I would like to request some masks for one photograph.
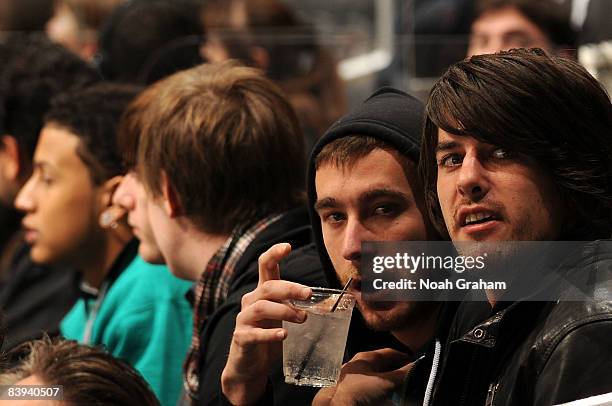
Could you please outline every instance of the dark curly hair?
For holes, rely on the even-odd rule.
[[[448,236],[441,212],[436,189],[437,177],[437,165],[435,151],[438,141],[438,128],[455,135],[473,137],[482,142],[495,145],[532,158],[553,178],[564,199],[572,210],[576,225],[564,230],[561,238],[571,240],[609,238],[612,232],[612,107],[608,93],[582,66],[572,60],[547,55],[540,49],[519,49],[495,54],[474,56],[451,66],[433,87],[426,108],[426,117],[419,170],[425,187],[426,201],[432,220],[442,234]]]
[[[1,63],[5,65],[0,72],[0,130],[2,134],[10,134],[17,140],[24,163],[30,163],[43,122],[43,118],[49,107],[52,98],[66,90],[83,87],[99,80],[99,75],[82,60],[61,46],[53,43],[41,34],[29,34],[19,33],[10,35],[4,44],[4,52],[0,55],[3,59]]]
[[[86,88],[73,91],[62,94],[53,99],[51,107],[45,117],[45,125],[53,125],[62,127],[79,137],[81,141],[77,150],[78,155],[89,168],[92,179],[95,184],[100,184],[112,177],[124,173],[124,167],[117,143],[117,130],[121,116],[128,105],[136,96],[141,88],[133,86],[103,82]]]
[[[99,34],[99,52],[94,61],[105,79],[125,83],[149,84],[177,71],[192,67],[203,62],[199,54],[199,37],[202,33],[202,28],[198,18],[198,3],[190,1],[162,0],[132,0],[125,3],[115,9],[107,19]],[[157,68],[163,71],[153,72]],[[195,43],[190,41],[195,38]],[[185,45],[184,40],[188,40]]]

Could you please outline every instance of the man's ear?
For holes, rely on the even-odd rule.
[[[112,198],[114,193],[120,184],[123,178],[123,175],[117,175],[105,181],[103,185],[103,206],[107,207],[112,205]]]
[[[3,178],[12,181],[17,181],[21,172],[24,168],[19,152],[19,147],[16,138],[11,135],[2,135],[0,138],[0,155],[3,159],[0,159],[0,170]]]
[[[183,209],[181,205],[180,200],[176,191],[170,182],[165,172],[162,172],[161,184],[162,188],[163,200],[163,207],[166,213],[170,218],[174,218],[183,215]]]

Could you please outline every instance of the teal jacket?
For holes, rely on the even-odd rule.
[[[182,387],[182,365],[189,347],[192,328],[192,309],[184,296],[191,286],[190,282],[180,280],[170,274],[167,267],[148,264],[136,255],[128,263],[111,284],[101,302],[91,329],[89,345],[102,345],[114,356],[124,360],[136,368],[148,382],[163,406],[176,406]],[[82,342],[85,328],[96,302],[96,297],[79,299],[61,323],[61,331],[64,337]]]

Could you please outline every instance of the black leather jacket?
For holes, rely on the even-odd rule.
[[[449,334],[435,386],[433,405],[473,406],[480,405],[554,405],[612,392],[612,311],[611,290],[612,258],[608,255],[594,254],[594,250],[584,246],[573,270],[573,276],[588,282],[584,285],[598,291],[595,299],[576,301],[565,301],[561,290],[557,301],[524,301],[498,303],[492,311],[488,302],[463,302],[458,310]]]

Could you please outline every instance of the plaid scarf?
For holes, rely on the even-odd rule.
[[[271,215],[259,221],[247,229],[243,226],[236,227],[229,238],[210,260],[195,287],[194,314],[192,340],[189,352],[184,365],[184,382],[185,390],[192,400],[197,399],[199,379],[200,339],[206,319],[226,300],[235,271],[235,267],[253,240],[271,224],[277,221],[282,215]]]

